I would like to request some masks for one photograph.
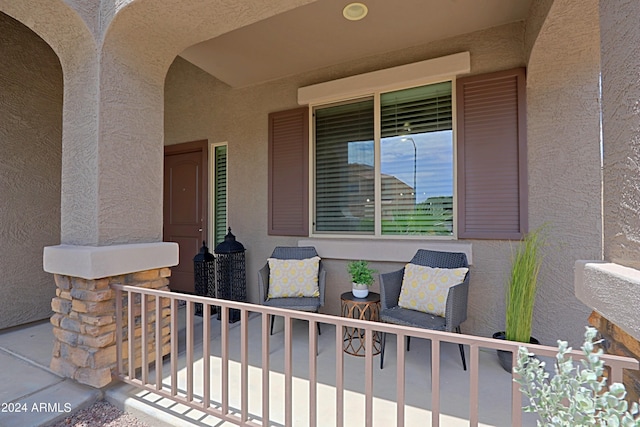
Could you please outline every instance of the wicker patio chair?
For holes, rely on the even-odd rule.
[[[450,288],[448,294],[446,305],[445,318],[414,310],[406,309],[398,306],[404,272],[404,268],[397,271],[380,275],[381,305],[380,320],[384,322],[407,326],[450,332],[461,333],[460,324],[467,319],[467,305],[469,282],[469,273],[468,271],[463,282]],[[444,268],[451,268],[468,267],[466,255],[462,253],[441,252],[421,249],[417,251],[410,263],[424,266]],[[383,333],[380,365],[383,369],[386,334]],[[463,345],[459,344],[460,353],[464,370],[467,370]],[[407,337],[406,348],[408,352],[410,348],[410,337]]]
[[[282,308],[311,312],[317,312],[322,305],[323,307],[325,300],[325,291],[326,271],[320,262],[318,274],[319,297],[298,297],[276,298],[268,298],[269,277],[270,271],[268,262],[258,273],[260,303],[263,305]],[[271,258],[284,259],[306,259],[318,256],[316,249],[313,247],[276,247],[272,253]],[[273,335],[274,320],[275,316],[271,316],[270,323],[270,334]],[[319,335],[321,333],[320,324],[316,322]]]

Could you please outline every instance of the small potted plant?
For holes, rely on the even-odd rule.
[[[352,283],[352,292],[355,298],[363,298],[367,297],[369,291],[369,287],[374,283],[374,275],[377,271],[368,267],[368,261],[361,260],[348,262],[347,270],[351,277]]]

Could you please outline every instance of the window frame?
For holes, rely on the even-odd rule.
[[[377,240],[381,239],[394,240],[458,240],[458,202],[457,113],[456,74],[434,78],[426,78],[419,81],[401,82],[374,90],[365,90],[347,97],[340,96],[325,98],[318,102],[309,103],[309,179],[309,222],[308,227],[310,237],[317,238],[331,238],[364,239]],[[435,84],[443,82],[451,82],[452,123],[453,177],[453,198],[452,202],[453,216],[453,227],[451,236],[443,236],[423,234],[382,234],[382,218],[381,155],[381,94]],[[315,113],[317,109],[360,101],[369,98],[373,98],[374,106],[374,234],[359,234],[347,232],[316,232],[315,228],[316,210],[316,166]]]

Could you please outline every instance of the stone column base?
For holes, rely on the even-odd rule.
[[[103,387],[111,383],[114,377],[117,360],[116,346],[115,291],[111,289],[110,284],[118,284],[143,287],[167,291],[171,272],[168,267],[97,279],[87,279],[59,274],[54,275],[57,288],[56,295],[51,304],[54,314],[51,318],[55,340],[50,368],[60,375],[97,388]],[[162,335],[157,341],[161,343],[163,356],[168,354],[170,349],[170,319],[169,300],[163,303],[160,319],[156,320],[155,309],[155,301],[149,298],[149,322],[146,326],[151,337],[155,338],[155,321],[161,321]],[[127,301],[125,296],[123,303],[123,357],[128,359],[127,324],[126,310]],[[134,308],[136,314],[135,336],[139,337],[142,333],[139,314],[141,307],[139,299]],[[141,366],[141,340],[137,339],[135,367]],[[149,360],[155,360],[155,339],[150,339],[148,348]]]
[[[640,360],[640,342],[613,323],[598,313],[594,311],[589,318],[589,323],[599,331],[604,340],[602,344],[604,350],[610,354],[635,358]],[[640,398],[640,371],[636,371],[624,370],[623,377],[623,382],[627,391],[627,400],[631,402],[638,402]]]

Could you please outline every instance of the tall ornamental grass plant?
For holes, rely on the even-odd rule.
[[[544,244],[543,229],[539,228],[526,234],[519,244],[512,258],[512,267],[506,291],[506,316],[505,339],[513,341],[529,343],[532,329],[533,311],[537,289],[537,283],[542,261],[542,248]]]

